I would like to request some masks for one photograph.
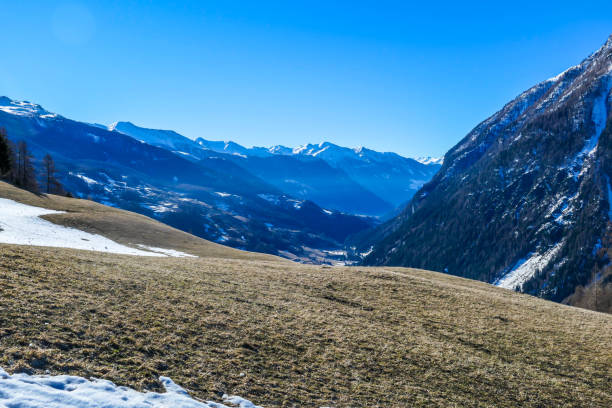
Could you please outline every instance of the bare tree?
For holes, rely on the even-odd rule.
[[[33,192],[38,192],[39,188],[32,162],[33,157],[28,149],[25,141],[19,141],[17,147],[17,156],[16,177],[15,184],[19,187],[26,189]]]
[[[43,158],[43,174],[45,179],[46,187],[46,192],[48,195],[51,191],[51,187],[53,182],[55,178],[55,172],[56,172],[54,163],[52,157],[47,153]]]
[[[51,155],[47,153],[44,157],[42,161],[43,167],[43,177],[45,182],[46,188],[46,193],[60,194],[64,194],[64,191],[62,187],[60,182],[56,179],[56,171],[55,164]]]

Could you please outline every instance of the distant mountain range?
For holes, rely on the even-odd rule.
[[[320,205],[348,213],[375,216],[383,216],[408,201],[423,184],[431,179],[441,166],[440,160],[429,158],[425,163],[393,153],[382,153],[361,147],[353,149],[339,146],[328,142],[306,145],[294,148],[279,145],[267,148],[261,147],[246,148],[234,142],[210,141],[200,138],[194,141],[172,131],[149,129],[139,127],[129,122],[116,122],[108,129],[118,131],[150,144],[170,150],[178,154],[197,159],[211,151],[226,154],[228,159],[281,190],[301,199],[312,200]]]
[[[5,127],[12,141],[25,140],[38,159],[48,152],[54,157],[66,188],[78,196],[147,215],[204,238],[238,248],[281,255],[288,258],[308,262],[337,262],[346,260],[341,249],[348,236],[372,227],[378,223],[377,218],[393,210],[402,199],[387,200],[394,189],[401,191],[402,197],[409,197],[438,170],[439,165],[425,165],[397,155],[360,149],[353,150],[325,144],[319,147],[328,153],[294,152],[287,148],[245,148],[235,143],[195,141],[171,131],[140,128],[128,122],[119,122],[109,126],[74,121],[47,111],[37,104],[0,97],[0,127]],[[367,188],[368,178],[394,179],[372,190]],[[392,174],[402,174],[405,185],[394,178]],[[343,153],[334,158],[330,153],[334,148]],[[368,167],[379,174],[367,175]]]
[[[445,155],[443,167],[438,174],[417,193],[400,215],[376,229],[358,237],[355,251],[368,253],[363,262],[368,265],[402,265],[440,271],[485,281],[504,287],[598,310],[612,311],[612,276],[610,252],[612,247],[612,114],[612,35],[603,47],[576,66],[527,90],[479,125]]]

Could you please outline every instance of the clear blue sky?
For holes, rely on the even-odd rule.
[[[519,1],[509,2],[441,2],[341,1],[253,1],[140,1],[118,0],[60,2],[31,0],[27,1],[1,1],[0,95],[41,103],[47,109],[78,120],[108,124],[118,120],[129,120],[141,126],[173,129],[187,136],[234,141],[246,145],[295,145],[326,140],[349,146],[363,146],[410,155],[442,155],[472,128],[525,88],[573,66],[601,45],[612,32],[612,1],[564,2]]]

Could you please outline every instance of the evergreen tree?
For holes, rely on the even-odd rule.
[[[32,162],[33,157],[28,149],[25,141],[19,141],[17,147],[17,161],[15,183],[18,187],[34,192],[39,192],[39,188]]]
[[[4,128],[0,128],[0,179],[4,179],[12,183],[13,179],[15,162],[14,153],[11,143],[8,139],[6,131]]]

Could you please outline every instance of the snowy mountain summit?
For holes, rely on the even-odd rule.
[[[422,156],[415,159],[415,160],[421,163],[426,165],[433,164],[442,165],[444,161],[444,158],[442,157]]]
[[[612,289],[608,253],[612,245],[611,201],[612,153],[612,35],[602,47],[579,64],[528,89],[474,129],[445,155],[443,167],[435,177],[416,194],[404,212],[377,233],[384,236],[366,259],[367,264],[404,265],[447,272],[481,280],[555,300],[578,304],[592,300],[594,291]]]
[[[285,191],[302,199],[312,200],[323,206],[330,207],[346,212],[367,215],[383,216],[407,202],[420,187],[431,179],[441,166],[441,161],[434,159],[422,162],[390,152],[379,152],[363,147],[349,148],[326,142],[307,144],[293,148],[281,145],[269,147],[246,147],[232,141],[217,141],[200,138],[192,140],[173,131],[142,128],[127,122],[118,122],[109,126],[109,130],[120,132],[146,143],[169,150],[186,157],[198,159],[209,158],[212,152],[221,154],[262,179]],[[333,195],[344,196],[344,201]],[[330,180],[335,180],[335,184],[330,184]]]
[[[0,111],[14,115],[32,117],[37,117],[47,119],[55,118],[59,116],[47,111],[39,105],[26,101],[15,101],[5,96],[0,96]]]

